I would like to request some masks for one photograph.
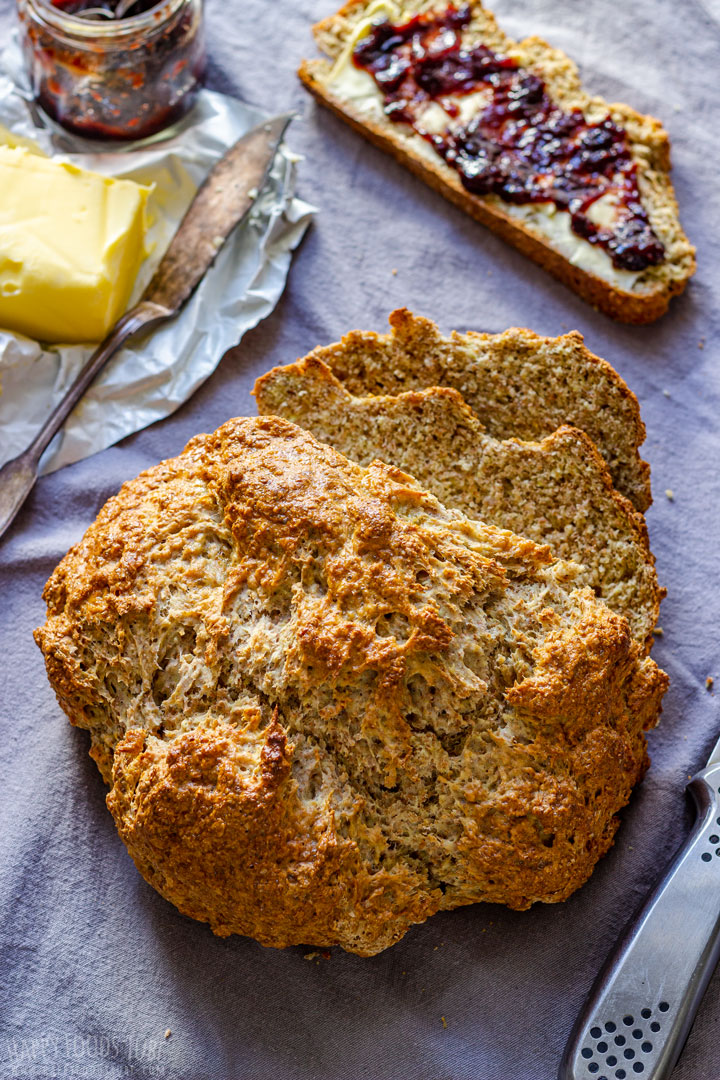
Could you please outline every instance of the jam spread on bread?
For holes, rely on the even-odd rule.
[[[398,26],[386,20],[376,23],[353,49],[353,64],[371,74],[384,97],[384,110],[390,120],[410,124],[459,175],[465,189],[477,195],[495,194],[510,204],[547,203],[569,213],[572,230],[585,240],[604,249],[617,269],[638,272],[662,262],[666,252],[651,227],[639,195],[636,164],[632,159],[625,131],[609,117],[590,123],[578,108],[567,112],[549,98],[544,81],[511,58],[498,55],[482,44],[465,47],[461,36],[471,17],[470,8],[449,6],[443,14],[423,13]],[[443,110],[438,130],[438,106]]]

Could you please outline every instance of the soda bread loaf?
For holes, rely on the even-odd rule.
[[[526,329],[512,328],[500,334],[456,333],[443,337],[435,323],[401,308],[390,315],[391,334],[381,336],[373,332],[351,331],[338,343],[314,349],[309,356],[324,362],[352,395],[390,394],[436,386],[456,388],[488,433],[498,439],[516,438],[536,442],[566,424],[587,432],[606,461],[615,487],[642,513],[652,504],[649,465],[640,458],[638,449],[646,437],[637,398],[611,366],[584,347],[582,335],[575,331],[557,338],[542,337]]]
[[[576,66],[566,55],[534,36],[516,43],[505,35],[480,0],[454,6],[439,0],[353,0],[314,28],[316,42],[327,58],[303,62],[298,75],[315,97],[375,144],[391,154],[434,188],[612,318],[631,323],[649,323],[664,313],[672,296],[682,292],[695,269],[694,250],[681,228],[671,180],[669,139],[660,122],[621,104],[610,104],[582,89]]]
[[[54,572],[45,589],[48,620],[36,633],[52,684],[72,723],[90,730],[93,755],[111,789],[107,801],[123,840],[143,876],[185,914],[209,922],[216,934],[245,933],[268,945],[337,944],[362,955],[374,955],[439,910],[486,899],[522,909],[537,901],[562,901],[585,880],[613,840],[618,814],[647,765],[644,731],[656,722],[667,678],[633,641],[626,621],[584,589],[567,590],[573,567],[552,561],[548,548],[445,509],[400,471],[378,463],[364,469],[281,418],[234,419],[124,486]]]
[[[457,391],[445,387],[411,391],[395,396],[352,396],[322,361],[311,355],[298,363],[273,369],[256,382],[254,391],[260,414],[276,414],[294,422],[363,466],[377,458],[405,470],[445,505],[486,522],[549,545],[554,555],[583,565],[576,583],[587,585],[613,609],[627,618],[633,635],[642,646],[649,649],[661,599],[644,519],[613,487],[609,471],[587,434],[565,426],[539,442],[501,441],[487,434]]]

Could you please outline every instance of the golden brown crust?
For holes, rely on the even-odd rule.
[[[403,874],[377,876],[370,888],[367,872],[352,841],[338,835],[331,812],[308,812],[290,778],[292,750],[276,715],[259,737],[255,771],[250,779],[245,775],[242,736],[230,725],[197,728],[171,743],[156,743],[149,749],[146,731],[130,730],[116,749],[112,790],[107,801],[121,835],[142,875],[184,914],[209,922],[213,931],[223,937],[240,930],[265,945],[282,947],[290,943],[335,944],[351,908],[358,906],[354,943],[362,948],[362,919],[372,921],[375,910],[382,916],[381,892],[392,902],[392,890],[403,887]],[[421,922],[436,910],[438,895],[408,907],[409,921]]]
[[[609,112],[627,131],[639,169],[639,185],[655,229],[667,249],[666,262],[660,267],[650,268],[632,290],[611,283],[571,263],[532,223],[518,221],[498,198],[477,196],[466,191],[454,169],[421,153],[385,117],[374,117],[356,108],[351,101],[341,97],[326,84],[332,65],[324,60],[303,61],[297,74],[313,96],[371,142],[390,154],[433,188],[601,311],[622,322],[642,324],[657,320],[666,310],[672,297],[681,293],[695,270],[694,250],[678,223],[676,198],[669,178],[670,156],[668,137],[659,121],[621,104],[608,104],[583,92],[575,65],[567,56],[535,37],[512,43],[499,29],[491,13],[477,0],[471,0],[473,20],[469,31],[491,47],[512,54],[544,79],[554,98],[566,108],[580,108],[590,116]],[[351,3],[313,28],[318,46],[333,59],[338,57],[350,30],[365,13],[367,2]],[[434,7],[423,0],[407,0],[402,6],[406,14]]]
[[[617,814],[647,764],[643,731],[655,723],[667,679],[631,639],[627,624],[584,589],[567,592],[572,566],[552,562],[548,548],[445,510],[397,468],[357,466],[284,420],[235,419],[124,486],[55,571],[45,590],[49,619],[35,634],[59,700],[72,722],[90,730],[96,757],[112,787],[107,802],[140,873],[183,912],[210,923],[217,934],[246,933],[269,945],[338,943],[362,955],[375,954],[438,909],[490,898],[519,908],[564,898],[586,878],[614,835]]]

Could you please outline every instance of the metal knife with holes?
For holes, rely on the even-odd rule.
[[[36,481],[38,465],[42,454],[101,370],[130,337],[174,317],[198,285],[229,235],[246,216],[266,182],[274,159],[293,114],[284,114],[262,123],[240,138],[214,166],[197,192],[153,278],[139,302],[120,319],[93,354],[27,449],[0,469],[0,538],[10,525]]]
[[[698,814],[692,831],[661,881],[623,935],[597,979],[576,1022],[560,1066],[559,1080],[667,1080],[676,1064],[720,954],[720,740],[711,753],[708,765],[687,784]]]

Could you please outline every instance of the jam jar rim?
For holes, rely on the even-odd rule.
[[[148,10],[137,15],[117,20],[97,21],[70,14],[53,5],[49,0],[21,0],[21,4],[35,21],[43,24],[50,31],[72,37],[72,44],[76,47],[103,45],[111,48],[116,45],[126,47],[128,38],[133,38],[145,31],[161,30],[178,12],[189,4],[192,0],[159,0]]]

